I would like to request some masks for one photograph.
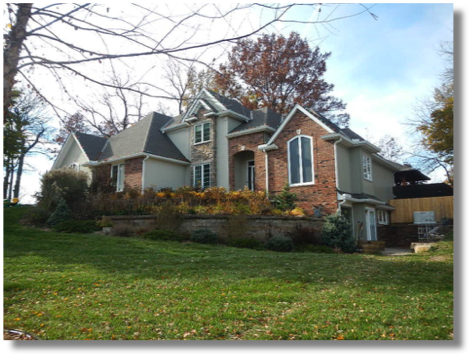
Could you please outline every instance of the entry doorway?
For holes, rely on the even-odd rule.
[[[255,191],[255,161],[253,160],[247,162],[247,186],[249,190],[254,191]]]
[[[246,188],[250,189],[251,191],[255,191],[255,159],[254,152],[249,150],[245,150],[237,153],[233,155],[234,171],[234,181],[233,190],[242,190]]]
[[[367,240],[370,241],[377,241],[377,232],[375,208],[366,208],[366,218],[367,236]]]

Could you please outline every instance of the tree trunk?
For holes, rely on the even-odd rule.
[[[24,158],[26,154],[21,154],[18,160],[17,170],[16,173],[16,177],[15,186],[13,192],[13,198],[19,198],[20,188],[22,173],[24,161]]]
[[[14,174],[14,170],[13,161],[11,164],[10,174],[9,187],[8,196],[8,200],[11,201],[12,199],[13,182]]]
[[[5,163],[5,174],[4,181],[3,198],[4,200],[7,199],[8,195],[9,182],[10,176],[10,168],[11,170],[10,163],[10,159],[7,159]]]
[[[14,83],[14,79],[17,73],[19,58],[22,46],[27,34],[26,27],[31,15],[31,11],[32,3],[20,3],[18,6],[18,10],[16,14],[16,21],[7,37],[6,44],[4,51],[4,123],[7,115],[9,106],[12,104],[12,91]]]

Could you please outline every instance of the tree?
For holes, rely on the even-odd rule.
[[[381,149],[379,154],[386,159],[395,162],[403,162],[405,152],[403,148],[399,143],[397,139],[392,136],[388,135],[384,135],[381,139],[376,142],[375,141],[375,145]]]
[[[453,131],[454,123],[454,101],[453,97],[449,97],[445,102],[443,107],[435,110],[431,114],[429,123],[421,125],[416,129],[422,132],[425,137],[423,138],[422,143],[425,148],[441,157],[442,160],[448,164],[452,165],[453,161],[454,137]]]
[[[63,121],[62,125],[59,130],[53,141],[62,146],[71,132],[75,132],[90,133],[92,129],[88,125],[86,119],[81,113],[77,112],[77,113],[67,117],[65,121]]]
[[[49,119],[44,110],[44,106],[32,92],[22,91],[16,91],[15,99],[13,104],[8,110],[8,115],[6,123],[4,125],[4,165],[5,169],[4,188],[4,198],[8,199],[19,198],[21,181],[24,169],[25,160],[27,156],[33,153],[44,153],[48,150],[38,150],[38,145],[45,145],[48,141],[48,137],[51,131],[47,124]],[[16,175],[16,179],[14,184],[14,175]]]
[[[443,42],[440,46],[440,55],[445,58],[445,70],[440,76],[442,84],[434,90],[432,98],[421,100],[414,107],[413,116],[408,120],[407,124],[419,134],[418,143],[415,150],[411,154],[416,164],[421,168],[429,173],[437,169],[442,169],[446,176],[446,182],[452,186],[454,185],[454,89],[453,66],[453,42]]]
[[[196,58],[196,53],[203,52],[212,47],[216,48],[258,33],[279,22],[290,23],[303,23],[314,26],[335,21],[342,18],[367,13],[375,17],[365,5],[355,5],[358,9],[343,16],[336,16],[337,4],[226,4],[218,6],[214,4],[177,5],[170,7],[165,4],[147,7],[137,4],[131,4],[126,7],[111,7],[107,5],[62,3],[54,4],[8,3],[5,10],[10,21],[4,31],[4,115],[12,102],[12,89],[16,81],[22,80],[41,96],[53,109],[60,118],[60,114],[72,115],[62,101],[55,99],[42,89],[35,74],[39,72],[42,79],[46,76],[55,81],[65,97],[77,97],[78,78],[87,85],[121,90],[127,93],[141,94],[158,99],[170,99],[154,81],[149,81],[150,70],[156,66],[138,63],[139,59],[150,58],[156,63],[161,57],[190,61]],[[107,80],[109,61],[138,72],[134,86],[115,84]],[[309,12],[327,13],[319,19],[305,21],[291,16],[303,7]],[[149,90],[145,91],[141,86],[147,86]],[[224,25],[227,30],[219,31]],[[201,61],[205,66],[207,61]]]
[[[333,84],[327,83],[323,78],[326,71],[326,61],[331,54],[321,52],[319,47],[311,48],[307,41],[301,38],[298,33],[292,32],[288,38],[274,33],[270,35],[265,34],[255,40],[249,39],[239,40],[232,50],[228,57],[228,63],[220,66],[220,73],[215,76],[213,80],[221,91],[234,92],[242,103],[251,109],[256,109],[262,107],[269,107],[280,114],[286,114],[297,104],[314,109],[341,126],[347,125],[350,118],[348,114],[336,114],[345,109],[346,105],[340,100],[330,95],[334,88]],[[244,84],[240,87],[240,81]]]

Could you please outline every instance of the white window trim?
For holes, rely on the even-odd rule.
[[[377,210],[377,221],[379,224],[388,225],[389,225],[389,212],[385,210]],[[381,220],[379,214],[383,214]]]
[[[288,182],[290,187],[297,186],[315,185],[314,176],[314,156],[313,141],[312,137],[305,135],[297,135],[289,140],[287,143],[287,147],[288,169]],[[309,182],[291,183],[291,165],[290,146],[290,142],[291,142],[298,138],[302,138],[304,137],[310,139],[311,157],[311,177],[312,181]],[[301,141],[298,141],[299,145],[299,150],[300,158],[299,156],[300,168],[300,179],[303,179],[302,152]]]
[[[117,166],[117,177],[116,188],[116,192],[123,192],[125,187],[125,163],[115,163],[117,164],[112,164],[111,167],[110,177],[113,178],[113,167],[116,166]],[[120,190],[119,186],[121,182],[120,180],[119,182],[120,166],[123,166],[124,168],[124,174],[123,185],[121,189]]]
[[[195,177],[196,172],[196,168],[199,167],[201,168],[201,180],[203,183],[204,175],[204,167],[205,165],[209,165],[209,177],[210,175],[209,182],[209,186],[207,187],[203,187],[203,184],[201,184],[201,189],[211,188],[211,163],[202,163],[204,164],[194,165],[193,168],[193,185],[194,187],[198,187],[196,184],[196,175]]]
[[[248,189],[252,191],[255,191],[255,160],[248,160],[247,163],[246,180],[247,178],[246,182],[248,182],[249,178],[250,162],[254,162],[253,169],[253,189],[250,189],[250,184],[247,184]]]
[[[209,124],[209,131],[211,132],[211,124],[209,121],[194,125],[194,145],[196,145],[210,142],[211,140],[211,133],[209,135],[209,140],[205,140],[199,141],[201,142],[196,142],[196,131],[199,126],[201,128],[202,138],[203,139],[204,139],[204,124]]]
[[[377,213],[375,208],[371,207],[365,207],[366,228],[366,232],[367,240],[372,241],[376,241],[378,240],[377,225]],[[374,212],[375,222],[375,239],[371,239],[370,228],[370,223],[368,213],[370,212]]]
[[[77,171],[75,172],[79,172],[80,170],[80,165],[76,162],[74,162],[70,164],[69,167],[70,168],[74,169],[75,170]]]
[[[372,173],[372,159],[371,157],[366,155],[362,155],[362,160],[363,176],[365,180],[372,181],[373,178]],[[369,165],[366,167],[365,161],[367,161],[367,165]],[[366,173],[365,169],[367,168],[367,173]]]

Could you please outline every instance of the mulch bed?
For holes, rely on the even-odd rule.
[[[38,339],[32,335],[19,330],[14,330],[4,329],[4,340],[40,340]]]

